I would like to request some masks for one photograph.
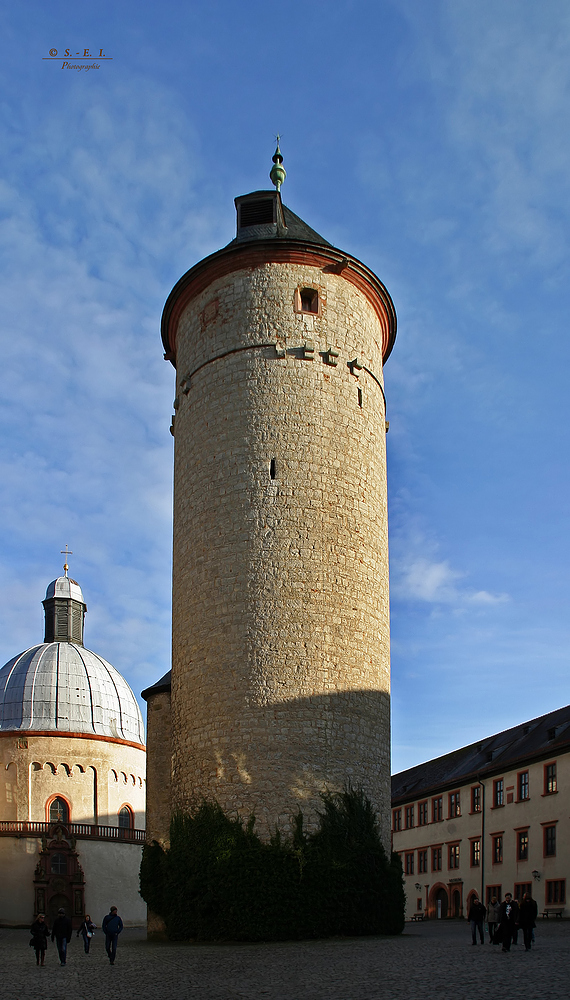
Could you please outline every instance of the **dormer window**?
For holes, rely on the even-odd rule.
[[[239,217],[239,228],[243,228],[274,223],[274,207],[275,199],[272,197],[251,201],[245,201],[240,204]]]

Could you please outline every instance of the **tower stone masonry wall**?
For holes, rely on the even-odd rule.
[[[276,263],[240,270],[238,253],[234,272],[216,279],[190,301],[180,317],[177,334],[177,406],[175,428],[172,709],[172,809],[187,809],[204,797],[217,799],[224,809],[247,817],[253,812],[264,835],[278,827],[289,831],[293,814],[301,807],[310,827],[314,823],[322,790],[339,790],[348,782],[363,787],[380,813],[384,843],[389,846],[390,793],[389,774],[389,599],[385,426],[382,368],[382,323],[368,297],[345,277],[306,264]],[[318,289],[319,314],[298,312],[300,288]]]

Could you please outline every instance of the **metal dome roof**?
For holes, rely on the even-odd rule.
[[[59,577],[48,585],[46,592],[46,600],[52,598],[66,598],[74,600],[85,604],[82,591],[80,585],[74,580],[65,575]]]
[[[144,728],[140,710],[131,688],[115,668],[101,657],[80,645],[70,642],[47,642],[30,648],[7,662],[0,670],[0,731],[32,731],[92,734],[144,744]],[[47,590],[64,580],[66,584],[74,584],[69,578],[59,578]],[[61,594],[76,600],[83,600],[79,586],[75,585],[81,596]]]

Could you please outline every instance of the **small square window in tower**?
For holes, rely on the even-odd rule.
[[[311,288],[303,288],[299,290],[300,306],[300,311],[308,313],[317,314],[319,310],[319,301],[318,290]]]

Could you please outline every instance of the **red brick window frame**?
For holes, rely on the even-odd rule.
[[[442,846],[436,846],[431,849],[432,872],[442,871]]]
[[[448,866],[449,870],[457,870],[460,866],[460,847],[459,843],[448,845]]]
[[[461,816],[460,791],[455,791],[448,794],[448,818],[451,819]]]
[[[46,822],[51,823],[60,823],[67,826],[71,821],[71,806],[69,800],[60,793],[51,795],[46,804]],[[58,810],[56,803],[60,802],[64,809]],[[62,813],[62,819],[56,815],[56,811]]]
[[[545,884],[545,906],[551,905],[562,904],[566,903],[566,879],[561,879],[559,880],[547,880]]]
[[[500,903],[502,900],[502,885],[486,885],[486,901],[488,905],[491,900],[494,895]]]
[[[556,823],[547,823],[543,825],[543,858],[556,857]]]
[[[481,841],[480,837],[470,838],[470,867],[480,867],[481,857]]]
[[[493,808],[499,808],[505,805],[504,784],[504,778],[500,778],[493,781]]]
[[[413,805],[405,807],[405,829],[412,829],[414,826],[414,806]]]
[[[401,808],[393,809],[393,831],[398,832],[402,830],[402,812]]]
[[[134,829],[134,813],[132,808],[128,803],[124,803],[118,811],[118,824],[121,829]]]
[[[414,875],[414,852],[405,852],[405,875]]]
[[[529,855],[529,833],[528,828],[524,829],[516,830],[516,855],[517,861],[528,861]]]
[[[503,833],[492,835],[492,865],[503,864]]]
[[[523,896],[527,892],[532,895],[532,883],[515,883],[513,893],[514,897],[520,905],[522,900]]]
[[[544,795],[549,795],[557,793],[557,772],[556,761],[552,761],[544,765]]]
[[[481,803],[482,799],[481,788],[481,784],[472,786],[471,791],[471,813],[481,813]]]
[[[432,822],[439,822],[443,821],[443,796],[439,796],[432,799]]]
[[[428,874],[428,849],[422,849],[418,851],[418,874]]]
[[[528,801],[529,797],[529,772],[528,769],[517,773],[517,802]]]
[[[418,803],[418,825],[423,826],[428,825],[428,801],[427,800]]]

